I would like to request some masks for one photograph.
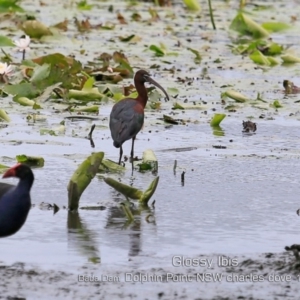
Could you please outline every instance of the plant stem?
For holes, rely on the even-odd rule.
[[[240,10],[242,10],[246,4],[246,0],[240,0]]]
[[[213,13],[211,4],[211,0],[208,0],[209,8],[210,16],[212,25],[214,30],[216,30],[216,27],[214,21]]]

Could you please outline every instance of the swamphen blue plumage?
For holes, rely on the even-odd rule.
[[[9,236],[15,234],[24,224],[27,218],[31,205],[30,191],[33,184],[34,179],[34,175],[30,167],[26,165],[22,164],[17,164],[8,170],[4,173],[3,178],[16,177],[20,179],[18,185],[16,186],[4,183],[0,183],[0,238]]]

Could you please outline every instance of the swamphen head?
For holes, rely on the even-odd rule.
[[[33,179],[32,182],[33,183],[34,177],[33,173],[30,167],[24,164],[19,163],[9,169],[4,173],[2,178],[16,177],[22,180],[22,179],[31,178]]]

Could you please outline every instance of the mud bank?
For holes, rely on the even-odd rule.
[[[153,265],[153,258],[135,258],[130,261],[128,266],[113,269],[100,265],[91,265],[79,268],[74,272],[55,270],[44,270],[31,266],[17,263],[10,266],[0,265],[0,286],[1,292],[0,299],[110,299],[229,299],[296,299],[300,291],[300,263],[295,258],[293,254],[288,252],[281,253],[267,253],[252,255],[240,255],[230,256],[221,254],[212,256],[202,255],[191,257],[182,256],[154,259],[155,263]],[[137,266],[150,259],[153,266],[146,269],[141,267],[137,272]]]

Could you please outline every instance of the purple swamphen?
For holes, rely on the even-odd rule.
[[[30,190],[33,184],[34,179],[34,175],[30,167],[24,164],[19,163],[8,170],[4,173],[3,178],[16,177],[20,179],[18,185],[16,186],[4,183],[0,183],[0,238],[9,236],[15,234],[24,224],[27,218],[31,205]]]
[[[134,83],[138,94],[137,98],[127,98],[123,99],[114,105],[111,112],[109,125],[114,146],[117,148],[120,148],[119,163],[120,164],[122,159],[123,151],[122,146],[125,141],[132,139],[131,158],[133,161],[134,149],[134,141],[138,133],[141,129],[143,125],[144,121],[144,109],[146,105],[148,98],[147,91],[144,84],[148,82],[154,85],[162,90],[166,96],[169,101],[169,96],[162,86],[157,83],[156,81],[151,78],[149,73],[144,70],[139,70],[135,75],[134,79]]]

